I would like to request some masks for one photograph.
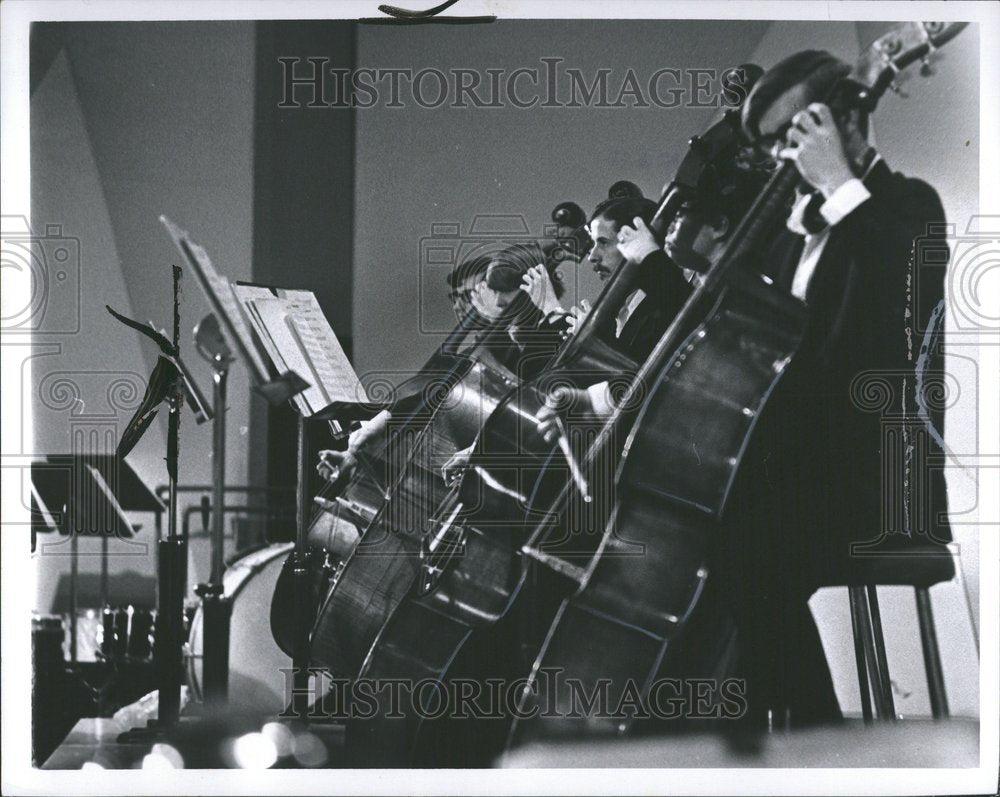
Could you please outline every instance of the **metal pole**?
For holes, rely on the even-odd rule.
[[[309,637],[310,625],[308,589],[307,536],[310,513],[310,503],[307,486],[309,458],[305,416],[298,414],[297,442],[298,450],[296,496],[296,510],[297,532],[294,554],[293,573],[296,641],[293,659],[293,693],[291,703],[292,714],[300,722],[307,722],[309,698],[308,690],[309,686]]]
[[[155,527],[154,564],[158,575],[160,571],[160,556],[161,546],[163,542],[163,524],[162,511],[155,512]],[[154,605],[158,608],[161,604],[161,590],[158,576],[154,581]],[[155,638],[155,629],[154,631],[154,640]]]
[[[867,585],[866,589],[868,596],[874,645],[878,670],[878,688],[882,695],[881,699],[885,708],[885,720],[896,721],[896,715],[892,693],[891,681],[889,676],[885,644],[877,595],[877,585],[873,584]]]
[[[159,677],[158,682],[159,700],[158,725],[173,725],[179,719],[181,682],[183,678],[183,601],[186,588],[185,565],[186,555],[186,541],[179,534],[175,467],[170,469],[170,489],[168,501],[168,536],[159,543],[159,579],[161,587],[159,598],[156,651]],[[169,401],[168,437],[176,441],[179,433],[180,403],[172,396]]]
[[[296,521],[297,527],[296,550],[299,554],[305,554],[307,547],[307,535],[310,510],[310,502],[307,489],[308,469],[308,446],[306,434],[306,419],[299,414],[297,424],[297,447],[298,451],[297,468],[296,501]]]
[[[921,641],[933,718],[938,719],[948,717],[949,713],[942,668],[928,587],[915,587],[915,595]]]
[[[71,548],[70,552],[71,558],[69,600],[70,622],[70,658],[72,663],[76,664],[78,659],[77,642],[78,564],[78,538],[73,524],[68,520],[68,506],[63,505],[63,518],[70,536]]]
[[[859,684],[862,712],[865,724],[871,724],[873,720],[872,709],[872,699],[864,647],[862,609],[859,603],[860,595],[855,587],[848,585],[848,590],[852,628],[854,640],[856,667]]]
[[[213,430],[213,497],[211,535],[211,564],[209,582],[198,586],[197,591],[202,599],[204,622],[203,674],[205,703],[213,707],[224,707],[228,701],[230,624],[231,618],[231,603],[224,593],[224,524],[225,508],[223,504],[225,491],[226,387],[229,359],[223,356],[216,356],[213,361],[214,405]]]
[[[181,416],[184,395],[182,381],[178,378],[167,398],[169,410],[167,448],[167,464],[169,480],[168,511],[168,538],[160,543],[159,574],[161,585],[157,632],[158,698],[158,726],[168,726],[175,724],[179,718],[181,685],[183,680],[183,604],[186,591],[187,541],[178,535],[178,469]],[[176,356],[180,357],[180,332],[179,297],[181,269],[173,267],[173,343]]]
[[[224,363],[215,369],[213,376],[214,388],[213,451],[214,464],[213,471],[212,558],[210,576],[210,583],[221,586],[224,568],[224,517],[226,453],[226,389],[228,365]]]
[[[105,529],[102,529],[101,544],[101,561],[100,584],[100,605],[102,609],[109,605],[109,578],[108,555],[108,538]]]

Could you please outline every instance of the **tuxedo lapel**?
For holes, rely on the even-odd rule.
[[[776,242],[770,249],[762,266],[762,273],[768,276],[779,286],[787,290],[791,289],[793,279],[803,250],[804,237],[788,230],[783,230],[778,236]]]
[[[841,223],[830,229],[829,236],[806,293],[806,303],[814,307],[817,301],[825,301],[832,303],[842,301],[855,265],[850,254],[851,243],[845,236],[845,228]],[[887,193],[886,183],[892,180],[892,173],[884,160],[879,160],[872,167],[864,182],[871,193]]]

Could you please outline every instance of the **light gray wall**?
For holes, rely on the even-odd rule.
[[[717,110],[704,107],[534,108],[422,108],[409,101],[404,108],[375,107],[357,110],[357,145],[355,235],[355,352],[358,371],[417,368],[436,344],[421,331],[450,329],[454,322],[444,295],[443,271],[421,267],[421,244],[435,223],[459,223],[464,236],[476,215],[516,214],[538,235],[556,203],[575,200],[589,213],[617,179],[632,179],[650,196],[657,197],[684,153],[683,142],[709,124]],[[358,30],[358,67],[423,69],[506,69],[504,80],[518,67],[537,69],[544,80],[544,58],[562,58],[559,69],[579,68],[590,84],[600,69],[612,69],[608,82],[613,97],[631,67],[644,87],[658,68],[721,70],[740,63],[767,28],[767,22],[720,24],[691,21],[503,21],[481,26],[360,26]],[[593,298],[598,288],[586,265],[581,273],[581,295]],[[433,101],[436,84],[427,78],[425,91]],[[566,282],[575,284],[574,269],[564,269]],[[663,98],[674,83],[668,78],[661,83]]]
[[[139,399],[154,361],[156,348],[113,320],[104,309],[105,303],[143,322],[150,318],[169,330],[172,310],[170,265],[185,265],[157,219],[165,213],[207,248],[220,272],[247,280],[251,274],[254,52],[253,23],[146,23],[43,25],[33,31],[35,52],[57,52],[32,96],[32,223],[37,231],[52,223],[80,241],[80,330],[73,335],[36,335],[39,355],[33,360],[36,453],[71,452],[70,427],[92,423],[82,413],[110,415],[119,435],[137,402],[108,405],[105,384],[89,374],[111,370],[137,382]],[[247,466],[248,383],[241,367],[236,366],[230,379],[227,460],[229,482],[246,483]],[[186,409],[182,427],[180,474],[184,483],[207,483],[211,476],[211,425],[197,427]],[[182,353],[210,397],[210,371],[193,349],[191,328],[209,309],[191,273],[186,268],[181,305]],[[150,487],[165,483],[165,421],[159,418],[127,459]],[[69,371],[86,406],[65,407],[37,391],[51,385],[55,371]],[[54,579],[69,566],[66,557],[41,557],[38,606],[47,611]],[[111,569],[153,573],[153,556],[113,557]],[[204,552],[193,546],[192,580],[204,574]],[[138,540],[152,542],[152,521],[148,518]],[[82,570],[96,570],[97,557],[81,558]],[[111,547],[123,554],[132,550],[116,542]],[[93,545],[85,539],[80,547],[91,554]]]

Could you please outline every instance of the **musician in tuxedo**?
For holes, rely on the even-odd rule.
[[[602,280],[606,280],[629,260],[640,264],[637,286],[619,311],[613,344],[636,363],[644,361],[690,293],[690,288],[681,272],[662,251],[661,246],[647,226],[657,211],[657,204],[639,195],[605,200],[597,206],[588,223],[588,227],[593,243],[588,259]],[[621,248],[624,241],[634,239],[637,230],[641,230],[644,247]],[[573,308],[574,329],[586,315],[585,310]]]
[[[657,210],[657,204],[641,196],[634,184],[621,181],[612,186],[609,198],[598,204],[586,225],[593,243],[588,259],[604,280],[630,260],[641,265],[636,288],[628,297],[618,313],[613,345],[639,365],[644,361],[693,290],[683,271],[669,258],[648,226]],[[561,306],[545,299],[561,295],[546,284],[542,266],[526,270],[523,287],[541,313],[535,330],[544,330],[541,336],[543,356],[533,360],[546,365],[552,330],[573,330],[590,310],[574,306],[569,317],[560,314]],[[601,381],[587,389],[562,388],[554,403],[564,408],[572,406],[578,414],[605,416],[611,412],[607,381]],[[460,451],[445,464],[446,478],[455,478],[468,461],[471,447]],[[556,409],[544,408],[538,419],[541,432],[554,441]],[[738,221],[738,216],[715,233],[714,241],[724,240]],[[509,273],[516,278],[518,269]]]
[[[713,263],[719,259],[741,221],[767,180],[768,173],[729,161],[705,170],[694,192],[684,200],[669,228],[662,247],[640,217],[619,230],[617,247],[624,258],[659,268],[671,268],[682,275],[684,283],[676,286],[678,306],[684,302]],[[737,675],[738,636],[734,609],[727,599],[724,582],[710,577],[711,590],[699,603],[681,634],[670,642],[657,678],[686,679],[718,682]],[[575,416],[607,416],[615,409],[605,381],[581,390],[561,388],[553,403],[559,407],[573,407]],[[636,724],[635,733],[642,734],[705,729],[706,719],[649,722]],[[538,414],[539,430],[552,442],[559,431],[555,419],[561,410],[547,406]]]
[[[649,296],[639,302],[629,301],[619,319],[618,336],[619,347],[644,360],[700,281],[701,277],[722,253],[731,235],[764,185],[767,174],[757,169],[745,168],[731,161],[705,169],[692,196],[684,201],[668,230],[662,246],[647,224],[657,208],[641,205],[642,214],[611,228],[596,227],[595,249],[601,246],[597,239],[613,233],[619,264],[629,261],[642,263],[644,284],[654,286]],[[614,409],[606,381],[601,381],[584,390],[561,389],[552,404],[573,408],[576,415],[606,417]],[[556,409],[546,407],[539,416],[540,430],[554,441]],[[599,206],[594,215],[598,219],[605,213],[615,219],[620,218],[635,207],[628,203],[619,209]],[[601,262],[611,262],[607,247],[602,245]]]
[[[562,282],[551,265],[545,262],[543,250],[534,242],[509,244],[491,256],[485,280],[477,289],[479,303],[487,307],[487,311],[493,319],[505,314],[508,322],[501,328],[494,327],[480,342],[480,347],[494,356],[497,361],[521,379],[531,379],[541,371],[561,345],[566,326],[559,299],[564,291]]]
[[[943,436],[942,414],[914,392],[916,387],[940,376],[940,351],[929,323],[943,296],[943,269],[919,268],[914,243],[945,219],[937,193],[927,183],[895,173],[868,143],[866,114],[856,109],[836,115],[822,101],[850,68],[825,51],[806,51],[790,56],[765,73],[750,94],[742,112],[745,131],[758,147],[794,164],[803,179],[786,224],[760,258],[759,268],[806,303],[808,319],[802,344],[760,416],[732,490],[705,595],[705,607],[725,603],[734,613],[739,636],[737,675],[746,678],[749,722],[803,725],[841,718],[829,671],[807,600],[819,584],[840,582],[852,566],[851,542],[876,541],[895,512],[911,534],[949,540],[943,473],[911,458],[904,442],[899,463],[884,469],[894,452],[884,449],[882,417],[865,397],[873,382],[890,395],[883,409],[900,412],[927,431],[931,449]],[[926,494],[907,495],[903,468],[919,483],[928,478]]]
[[[465,337],[472,337],[489,325],[491,312],[497,312],[494,297],[483,289],[491,258],[487,255],[476,255],[461,261],[447,275],[448,294],[459,326],[464,326],[467,331],[456,344],[456,349],[463,345]],[[358,452],[374,444],[385,435],[392,413],[388,410],[384,410],[369,421],[363,422],[350,436],[345,450],[320,450],[317,471],[331,483],[342,476],[348,477],[358,467]],[[331,530],[323,527],[323,537],[316,542],[323,547],[336,553],[347,554],[357,540],[357,529],[332,517],[329,524]]]

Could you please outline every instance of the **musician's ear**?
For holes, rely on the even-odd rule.
[[[868,135],[868,114],[862,110],[853,108],[843,114],[839,114],[835,117],[845,152],[852,160],[860,157],[869,146]]]
[[[834,118],[841,135],[846,138],[856,132],[860,133],[862,137],[867,137],[867,114],[857,108],[852,108],[846,111],[834,113]]]

